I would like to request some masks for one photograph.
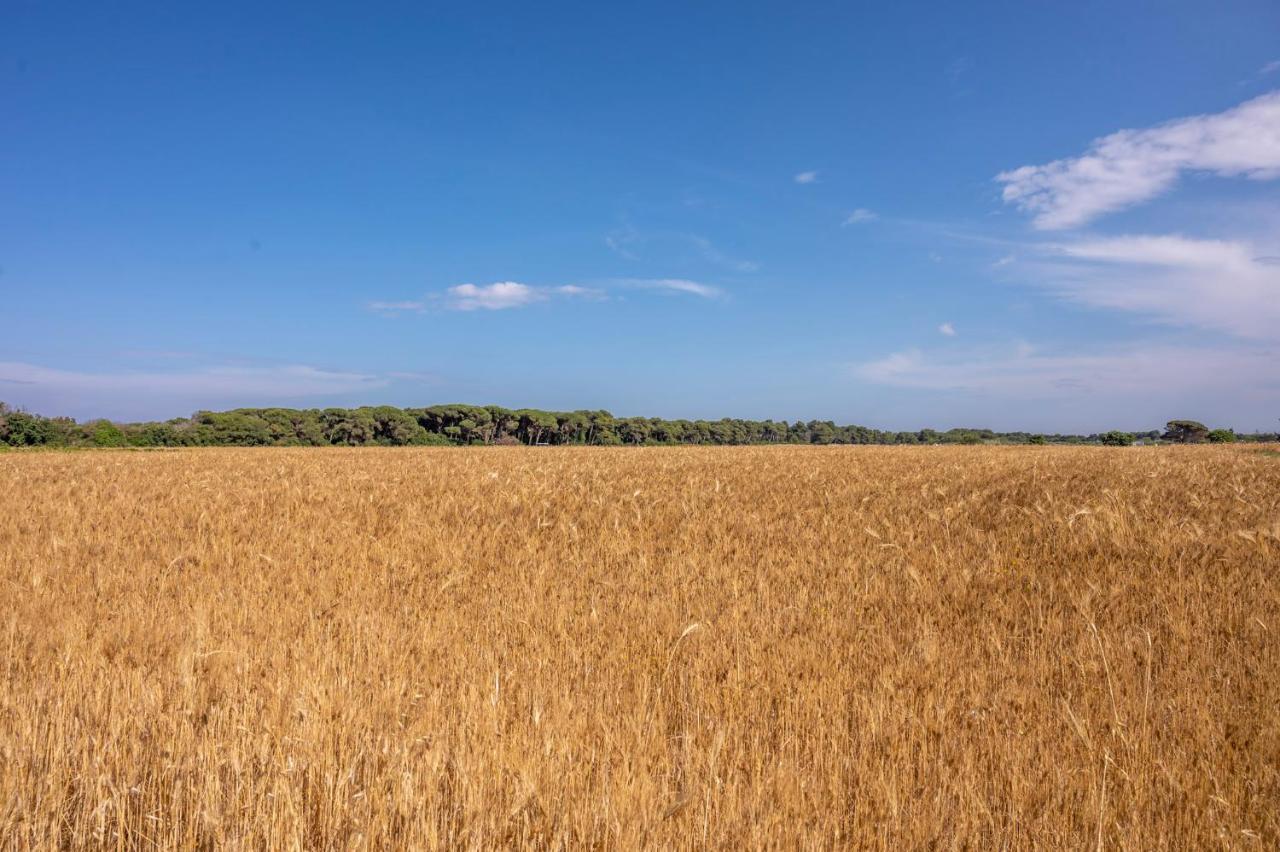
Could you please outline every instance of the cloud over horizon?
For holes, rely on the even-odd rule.
[[[50,414],[73,413],[77,415],[112,416],[135,410],[142,399],[153,416],[173,416],[203,407],[252,403],[274,404],[282,399],[323,398],[387,387],[393,377],[350,371],[328,370],[306,365],[254,366],[216,365],[178,370],[95,372],[51,368],[20,361],[0,362],[0,392],[6,400]]]
[[[1119,416],[1136,416],[1128,412],[1147,411],[1153,427],[1183,412],[1230,407],[1217,417],[1243,429],[1267,423],[1280,399],[1280,375],[1274,368],[1280,361],[1280,346],[1242,346],[1222,347],[1139,343],[1047,351],[1023,342],[1000,346],[975,347],[959,355],[951,350],[931,352],[911,349],[851,366],[854,376],[876,384],[908,390],[959,394],[979,405],[1057,404],[1062,415],[1074,419],[1102,404]],[[1096,414],[1087,415],[1100,429]]]

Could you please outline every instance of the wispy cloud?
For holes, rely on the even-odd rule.
[[[972,90],[964,85],[974,64],[968,57],[960,57],[948,65],[945,69],[945,75],[954,96],[963,97],[971,94]]]
[[[877,220],[879,215],[870,209],[862,208],[858,208],[848,215],[842,224],[848,226],[866,223]]]
[[[634,261],[640,259],[634,248],[637,243],[643,242],[643,238],[633,226],[626,225],[605,235],[604,240],[605,244],[609,249],[625,259]]]
[[[1274,368],[1280,353],[1268,348],[1216,348],[1137,343],[1088,351],[1044,352],[1023,344],[974,350],[961,357],[950,351],[930,354],[913,349],[853,366],[855,374],[868,381],[897,387],[944,391],[978,392],[1022,400],[1101,395],[1136,394],[1147,397],[1174,396],[1196,392],[1223,391],[1280,400],[1280,376]]]
[[[192,370],[157,372],[130,371],[111,373],[60,370],[19,362],[0,362],[0,379],[64,389],[187,391],[194,387],[215,393],[237,393],[300,396],[318,393],[341,392],[385,385],[387,380],[374,375],[354,372],[326,370],[302,365],[272,366],[211,366]]]
[[[938,332],[943,335],[949,337],[953,337],[957,335],[957,332],[953,324],[949,322],[944,322],[937,327]]]
[[[1257,69],[1254,73],[1243,79],[1237,81],[1237,86],[1246,86],[1255,85],[1263,81],[1268,77],[1280,70],[1280,59],[1276,59],[1265,63]]]
[[[944,70],[947,77],[953,84],[957,83],[972,67],[972,61],[967,57],[960,57],[949,64]]]
[[[619,283],[636,288],[688,294],[711,300],[723,298],[725,294],[720,288],[691,280],[683,279],[666,278],[664,279],[626,279]]]
[[[1280,340],[1280,265],[1267,262],[1268,253],[1246,240],[1195,239],[1178,235],[1128,235],[1040,245],[1033,249],[1038,253],[1018,267],[1018,274],[1032,274],[1035,281],[1067,299],[1088,306],[1134,313],[1168,324],[1224,332],[1242,338]]]
[[[1043,230],[1078,227],[1101,215],[1146,201],[1170,189],[1184,171],[1206,172],[1221,176],[1268,180],[1280,176],[1280,91],[1263,95],[1223,112],[1180,119],[1150,128],[1122,130],[1094,141],[1083,156],[1027,166],[1000,173],[996,179],[1004,184],[1003,199],[1034,215],[1034,224]]]
[[[602,300],[608,297],[603,289],[591,287],[585,287],[577,285],[563,285],[552,288],[552,292],[565,296],[576,297],[592,300]]]
[[[760,265],[755,261],[738,256],[717,246],[712,240],[700,234],[668,231],[642,232],[629,224],[607,234],[604,239],[606,246],[620,257],[630,261],[650,260],[649,255],[661,253],[666,262],[688,260],[691,247],[704,261],[736,272],[749,273],[758,271]]]
[[[436,373],[419,371],[391,371],[385,374],[388,378],[403,381],[427,384],[434,384],[442,381],[442,377]]]
[[[1276,405],[1280,404],[1280,377],[1273,368],[1280,354],[1274,346],[1208,346],[1139,340],[1117,345],[1083,344],[1045,347],[1015,341],[1000,345],[960,348],[954,345],[925,350],[908,350],[850,366],[851,375],[870,384],[894,389],[899,404],[914,409],[917,421],[1054,431],[1090,432],[1114,428],[1157,428],[1170,418],[1187,417],[1216,425],[1245,429],[1274,429]]]
[[[804,171],[796,174],[793,179],[795,183],[802,184],[812,184],[818,181],[819,172],[815,170],[813,171]]]
[[[408,312],[423,312],[426,308],[426,303],[422,301],[408,300],[400,301],[373,301],[368,303],[367,308],[372,311],[389,315]]]
[[[518,308],[557,297],[603,300],[608,296],[602,289],[577,285],[534,286],[516,282],[508,281],[482,285],[467,283],[447,288],[443,293],[433,294],[423,300],[376,301],[368,303],[368,309],[385,316],[392,316],[404,313],[422,313],[434,307],[457,311],[500,310]]]
[[[148,360],[157,361],[190,360],[199,357],[199,353],[189,350],[179,349],[140,347],[134,346],[111,353],[117,357],[142,361]]]
[[[332,370],[302,365],[266,366],[237,366],[217,365],[173,371],[86,371],[57,369],[24,362],[0,362],[0,381],[15,387],[7,393],[12,401],[42,412],[100,416],[135,416],[141,411],[158,417],[186,413],[195,408],[259,403],[275,404],[282,400],[312,397],[327,398],[381,388],[390,383],[387,377],[359,372]]]
[[[748,273],[758,271],[759,265],[754,261],[739,259],[727,254],[716,247],[709,239],[696,235],[686,235],[686,239],[698,249],[706,260],[717,265],[731,269],[735,271]]]

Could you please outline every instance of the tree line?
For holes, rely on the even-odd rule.
[[[614,416],[604,409],[564,412],[457,404],[412,408],[375,406],[347,409],[244,408],[221,412],[201,411],[189,417],[158,422],[118,423],[107,420],[78,421],[63,417],[45,417],[9,407],[0,401],[0,444],[12,446],[89,447],[289,446],[564,445],[915,444],[1074,444],[1095,443],[1128,445],[1140,440],[1185,442],[1237,440],[1230,430],[1211,430],[1193,421],[1171,421],[1166,430],[1132,433],[1115,431],[1093,435],[1043,434],[972,429],[889,431],[817,420],[795,422],[745,419],[696,420]],[[1238,435],[1241,440],[1280,441],[1280,434]]]

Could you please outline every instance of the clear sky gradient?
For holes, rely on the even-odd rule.
[[[1280,401],[1280,3],[1257,2],[476,4],[71,4],[9,2],[0,34],[0,399],[44,413],[136,419],[181,416],[199,408],[469,402],[675,417],[819,418],[900,430],[961,425],[1052,431],[1154,428],[1177,416],[1244,430],[1276,429]]]

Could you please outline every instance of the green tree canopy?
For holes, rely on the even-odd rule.
[[[1167,423],[1164,439],[1180,443],[1202,443],[1208,438],[1209,430],[1204,424],[1190,420],[1172,420]]]
[[[1133,441],[1135,433],[1112,431],[1099,435],[1036,434],[960,428],[940,432],[926,428],[916,432],[880,430],[860,425],[840,425],[830,420],[795,421],[738,419],[698,420],[639,417],[617,418],[606,410],[550,411],[535,409],[513,410],[494,405],[445,404],[419,408],[380,406],[317,409],[245,408],[219,412],[201,410],[189,417],[160,422],[119,424],[99,419],[80,424],[69,418],[50,418],[0,405],[0,443],[12,446],[310,446],[520,444],[611,445],[874,444],[1041,444],[1122,444]],[[1197,421],[1171,421],[1163,435],[1167,440],[1224,442],[1277,440],[1280,436],[1269,434],[1238,435],[1229,429],[1209,430]],[[1146,439],[1162,436],[1160,430],[1136,433]]]

